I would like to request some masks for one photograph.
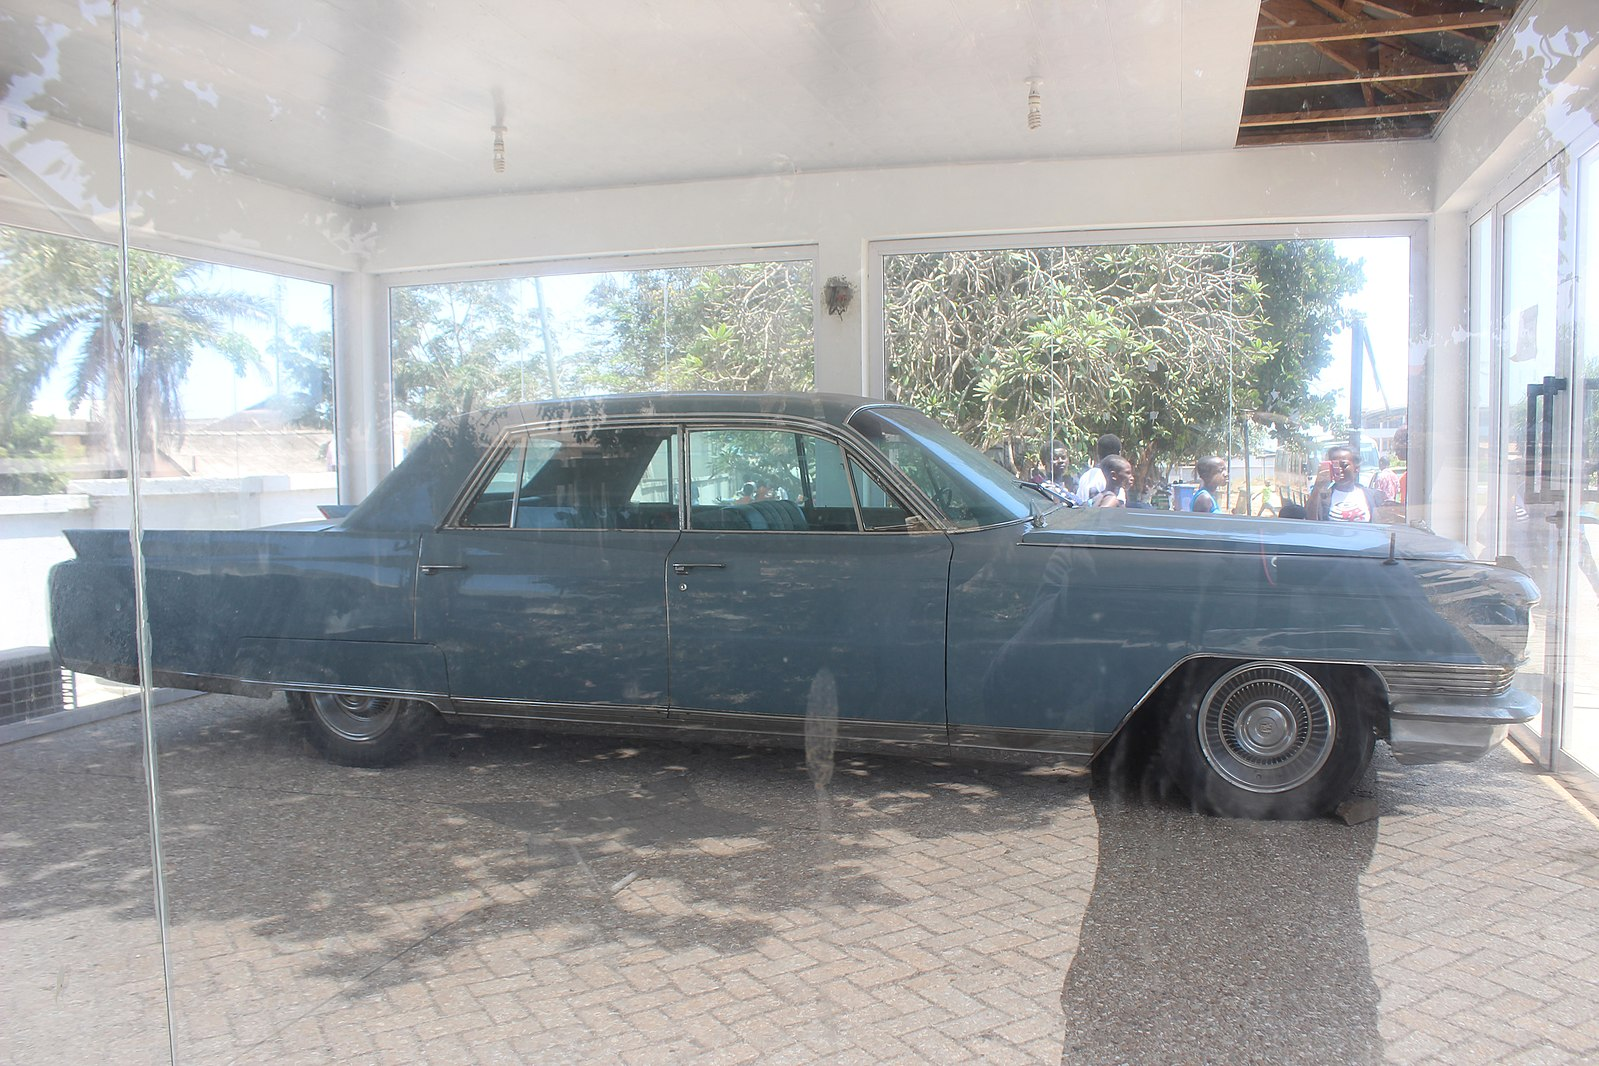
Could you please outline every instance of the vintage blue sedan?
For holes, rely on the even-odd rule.
[[[703,737],[824,738],[843,747],[1014,756],[1086,764],[1132,723],[1159,740],[1151,757],[1203,811],[1251,817],[1310,817],[1333,809],[1361,777],[1379,737],[1404,761],[1479,757],[1538,708],[1512,681],[1525,657],[1535,586],[1513,571],[1472,560],[1458,544],[1409,528],[1065,506],[1023,485],[919,411],[858,396],[705,394],[589,398],[507,406],[436,428],[365,501],[334,522],[249,531],[147,532],[144,542],[153,677],[158,683],[259,695],[285,691],[317,748],[341,763],[378,766],[408,757],[438,717],[494,717],[621,732],[691,731]],[[77,555],[51,573],[56,655],[71,669],[125,679],[135,676],[132,569],[125,533],[71,531]]]

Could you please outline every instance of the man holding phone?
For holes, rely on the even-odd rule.
[[[1349,447],[1336,446],[1329,449],[1318,471],[1307,508],[1309,515],[1322,520],[1354,522],[1372,522],[1375,516],[1375,505],[1370,493],[1359,481],[1359,459]]]

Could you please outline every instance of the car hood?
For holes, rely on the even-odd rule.
[[[1107,547],[1212,552],[1266,552],[1277,555],[1394,558],[1409,560],[1468,560],[1472,558],[1461,544],[1411,527],[1219,515],[1194,515],[1156,510],[1081,507],[1057,509],[1023,535],[1024,544]]]

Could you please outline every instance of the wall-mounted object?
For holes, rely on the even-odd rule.
[[[835,276],[828,279],[823,289],[824,301],[827,311],[831,315],[845,315],[854,297],[854,290],[849,280],[842,276]]]

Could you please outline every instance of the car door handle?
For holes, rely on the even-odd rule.
[[[462,571],[468,568],[464,565],[458,564],[420,564],[419,568],[422,574],[426,575],[430,575],[445,571]]]
[[[692,563],[676,563],[672,564],[674,573],[680,575],[685,575],[692,569],[725,569],[726,564],[720,563],[698,562]]]

